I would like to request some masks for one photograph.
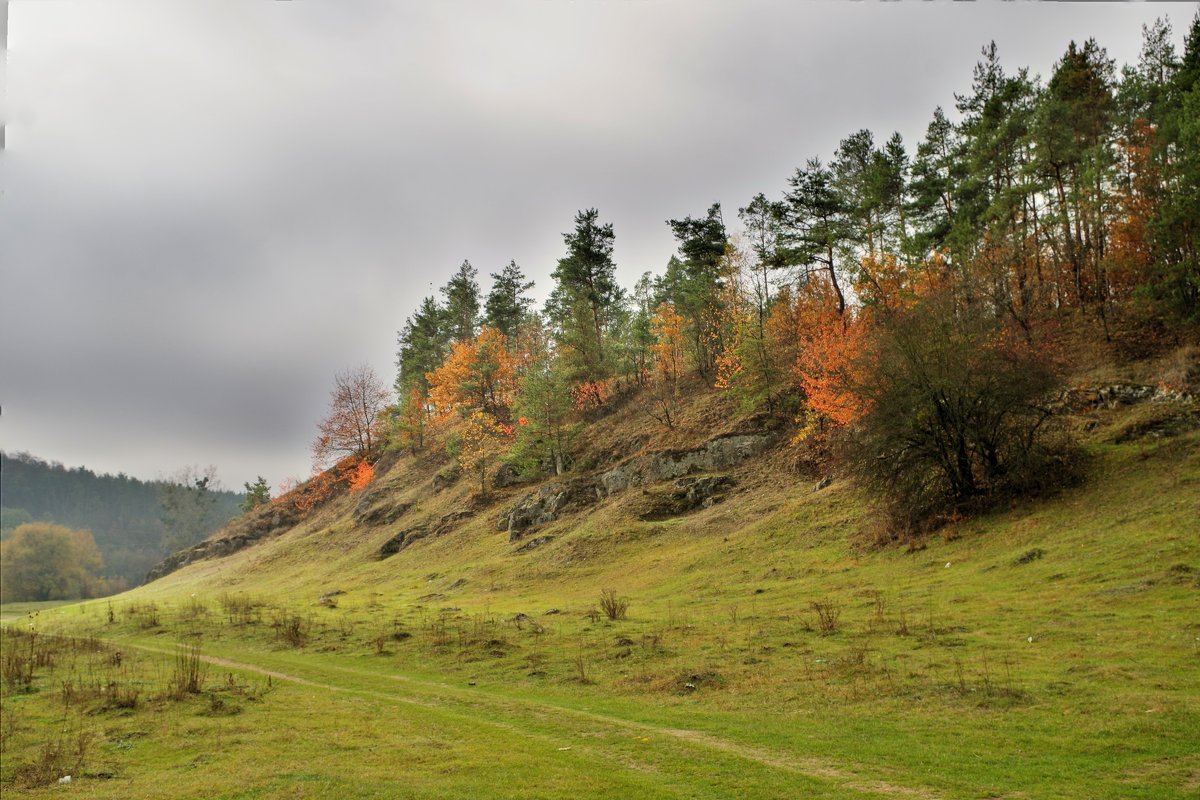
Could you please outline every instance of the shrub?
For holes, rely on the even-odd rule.
[[[273,624],[278,638],[293,647],[299,648],[304,646],[308,640],[311,627],[311,620],[296,613],[282,610],[276,614]]]
[[[822,635],[831,635],[838,631],[841,609],[835,602],[827,600],[825,601],[813,601],[810,605],[816,616],[818,629]]]
[[[908,529],[924,527],[968,506],[1003,495],[1031,493],[1071,474],[1070,449],[1060,433],[1048,405],[1059,383],[1054,361],[1046,347],[1039,347],[973,308],[964,313],[947,298],[934,296],[882,324],[863,355],[854,391],[860,395],[865,410],[846,444],[850,469],[860,483],[889,502],[893,525]]]
[[[188,644],[180,647],[176,654],[175,667],[169,680],[167,693],[171,698],[180,699],[188,695],[198,694],[202,691],[207,669],[202,659],[200,646],[196,644]]]
[[[601,610],[609,620],[620,620],[626,618],[628,606],[628,599],[617,596],[614,590],[610,589],[606,589],[601,592],[599,603]]]

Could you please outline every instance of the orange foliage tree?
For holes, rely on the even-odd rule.
[[[424,437],[430,414],[427,396],[421,384],[414,381],[397,410],[394,422],[394,434],[396,443],[401,446],[408,447],[415,453],[424,446]]]
[[[861,305],[874,309],[878,313],[889,313],[910,307],[917,298],[919,290],[916,284],[918,273],[901,264],[894,254],[887,253],[880,255],[867,255],[862,258],[852,286]]]
[[[365,461],[359,461],[354,468],[353,472],[348,475],[348,487],[351,493],[355,493],[363,491],[373,481],[375,474],[373,466]]]
[[[517,382],[514,369],[514,356],[508,349],[506,336],[495,328],[485,327],[474,339],[457,343],[443,365],[426,376],[430,387],[427,401],[437,417],[443,420],[456,411],[465,417],[478,409],[499,420],[507,419]]]
[[[651,380],[651,407],[650,414],[668,427],[673,427],[678,406],[680,377],[684,367],[683,361],[684,331],[685,320],[676,311],[673,303],[665,302],[658,306],[651,321],[651,326],[654,342],[650,349],[655,365],[655,370]]]
[[[572,410],[583,412],[601,409],[616,393],[615,381],[611,378],[602,380],[584,381],[572,387],[570,391],[572,400]]]
[[[798,387],[804,394],[809,409],[838,425],[850,425],[863,413],[864,407],[852,389],[857,381],[857,363],[866,345],[870,329],[871,314],[864,312],[854,313],[849,307],[841,312],[835,294],[825,281],[814,278],[801,287],[792,301],[790,293],[783,293],[767,323],[776,351],[790,359],[792,373]]]
[[[279,496],[271,501],[273,506],[290,507],[302,513],[306,513],[321,505],[340,492],[347,490],[358,491],[366,487],[374,477],[374,469],[369,463],[357,455],[351,454],[340,459],[330,468],[316,473],[304,483],[298,483],[292,479],[286,479],[281,486]]]
[[[1123,213],[1116,216],[1110,227],[1109,253],[1112,287],[1119,299],[1131,296],[1138,285],[1148,282],[1153,258],[1149,223],[1156,215],[1158,190],[1161,180],[1160,171],[1151,156],[1155,141],[1155,129],[1142,117],[1135,121],[1132,132],[1119,142],[1124,171],[1117,194],[1117,203]]]
[[[853,315],[848,311],[841,317],[827,316],[811,319],[795,364],[795,371],[810,408],[838,425],[848,425],[860,418],[866,409],[863,398],[854,388],[860,383],[860,359],[868,342],[869,328],[866,315]]]
[[[495,328],[485,327],[474,339],[458,343],[441,367],[427,375],[430,388],[428,401],[437,421],[446,421],[456,413],[463,421],[447,446],[465,471],[479,471],[481,494],[487,495],[487,467],[511,444],[513,431],[508,422],[519,381],[517,374],[518,359],[508,347],[507,337]]]

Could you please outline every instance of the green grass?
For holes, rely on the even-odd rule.
[[[75,603],[77,601],[61,600],[52,601],[0,603],[0,623],[9,623],[30,615],[39,614],[41,611]]]
[[[147,700],[139,709],[78,714],[97,742],[71,792],[85,797],[886,797],[1186,798],[1200,788],[1200,433],[1093,447],[1089,479],[1082,487],[960,524],[913,551],[861,549],[865,501],[842,481],[821,492],[771,478],[715,508],[668,522],[636,522],[629,512],[636,496],[618,496],[590,515],[548,526],[553,542],[519,555],[486,511],[459,530],[377,562],[372,553],[392,530],[355,528],[343,505],[291,533],[221,560],[203,562],[112,601],[98,601],[41,612],[34,623],[41,632],[86,632],[116,643],[145,667]],[[6,737],[0,786],[35,798],[61,790],[17,788],[12,777],[64,723],[59,674],[46,670],[30,693],[5,689],[3,709],[17,729]],[[209,667],[206,694],[181,700],[157,699],[180,641],[227,662]],[[213,714],[211,698],[228,675],[262,693],[234,714]],[[628,620],[612,621],[590,614],[606,587],[629,599]],[[465,500],[449,492],[420,502],[435,517]],[[835,632],[822,633],[813,602],[828,603],[839,614]],[[280,632],[285,617],[298,618],[303,646],[289,645]],[[255,602],[255,611],[231,620],[229,598]],[[344,590],[334,609],[316,605],[318,595]],[[397,492],[413,478],[397,473]]]

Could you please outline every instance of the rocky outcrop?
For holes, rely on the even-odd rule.
[[[679,451],[663,451],[634,457],[603,473],[599,479],[604,491],[609,494],[633,487],[670,480],[697,473],[724,470],[741,463],[763,451],[770,444],[772,437],[768,434],[736,434],[712,439],[701,448]]]
[[[605,495],[595,479],[590,477],[577,477],[566,480],[547,483],[524,497],[502,515],[498,523],[498,529],[508,531],[510,542],[517,541],[527,529],[551,522],[568,512],[595,504]]]
[[[445,515],[431,525],[420,525],[408,528],[393,535],[383,543],[377,554],[379,559],[387,558],[400,552],[417,541],[427,538],[441,536],[455,529],[459,522],[474,515],[474,511],[465,509],[451,512]]]
[[[457,523],[473,516],[475,512],[470,509],[462,509],[450,512],[442,517],[431,527],[430,531],[431,535],[442,535],[449,532],[457,527]]]
[[[458,481],[461,476],[461,470],[457,464],[452,464],[447,467],[439,471],[434,477],[432,483],[433,491],[437,493],[451,486]]]
[[[398,532],[385,541],[378,551],[378,558],[382,560],[400,552],[414,542],[424,538],[430,534],[426,527],[415,527]]]
[[[354,510],[354,519],[359,525],[376,526],[390,524],[394,522],[410,510],[414,504],[407,502],[389,502],[386,490],[376,490],[365,494],[357,504]]]
[[[520,553],[526,553],[550,542],[555,538],[549,535],[541,535],[533,537],[516,548],[515,552]]]
[[[710,476],[693,476],[676,479],[665,493],[653,494],[649,506],[642,514],[642,519],[655,520],[678,516],[702,508],[707,508],[724,500],[727,492],[736,484],[733,478],[727,475],[712,475]]]
[[[523,474],[516,466],[509,464],[501,464],[495,472],[492,478],[491,483],[493,487],[499,489],[533,482],[534,478]]]
[[[1077,412],[1088,411],[1100,408],[1112,409],[1148,401],[1163,402],[1189,402],[1194,398],[1187,393],[1162,386],[1156,386],[1141,384],[1109,384],[1089,387],[1076,387],[1065,390],[1058,396],[1057,408]]]
[[[587,476],[549,482],[521,499],[499,518],[497,528],[508,532],[510,542],[518,541],[528,529],[549,523],[569,512],[591,506],[608,496],[629,488],[672,480],[677,481],[663,501],[661,509],[646,512],[660,516],[672,516],[719,502],[734,482],[728,475],[692,477],[696,474],[726,469],[746,461],[765,450],[772,442],[771,434],[748,433],[723,436],[711,440],[702,447],[690,450],[662,451],[631,458],[596,477]]]
[[[173,553],[158,564],[147,574],[146,583],[151,582],[196,561],[227,556],[246,548],[264,539],[278,535],[295,524],[299,514],[293,507],[269,505],[260,508],[254,512],[233,522],[215,536],[189,548]]]

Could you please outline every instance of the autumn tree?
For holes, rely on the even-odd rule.
[[[375,477],[375,472],[374,468],[370,463],[360,460],[348,474],[346,478],[349,492],[354,493],[362,492],[368,487]]]
[[[347,456],[352,456],[359,460],[370,460],[383,442],[386,420],[383,413],[390,400],[389,394],[372,369],[365,364],[336,374],[330,401],[329,413],[319,424],[319,433],[312,445],[314,468],[320,470],[331,462]]]
[[[49,523],[33,522],[17,525],[10,538],[0,543],[0,596],[5,602],[26,601],[69,600],[93,597],[106,592],[110,584],[97,576],[103,565],[103,560],[90,531],[73,529]]]
[[[486,327],[474,339],[457,343],[444,363],[427,377],[430,388],[428,402],[438,416],[445,417],[455,412],[465,417],[478,410],[495,418],[507,421],[515,387],[514,358],[508,347],[507,339],[498,329]]]
[[[859,359],[867,342],[868,326],[864,319],[856,315],[841,317],[821,308],[807,316],[797,359],[794,368],[808,408],[837,425],[851,425],[867,411],[863,396],[855,390],[863,378]]]
[[[668,301],[658,306],[652,319],[651,328],[655,343],[651,348],[655,369],[651,382],[650,408],[648,413],[669,428],[673,427],[677,419],[680,393],[680,381],[684,367],[684,335],[685,320]]]
[[[488,493],[487,475],[489,466],[510,446],[513,434],[513,428],[510,424],[499,422],[490,414],[475,408],[466,415],[451,442],[451,451],[464,471],[477,473],[479,478],[481,494],[486,497]]]

